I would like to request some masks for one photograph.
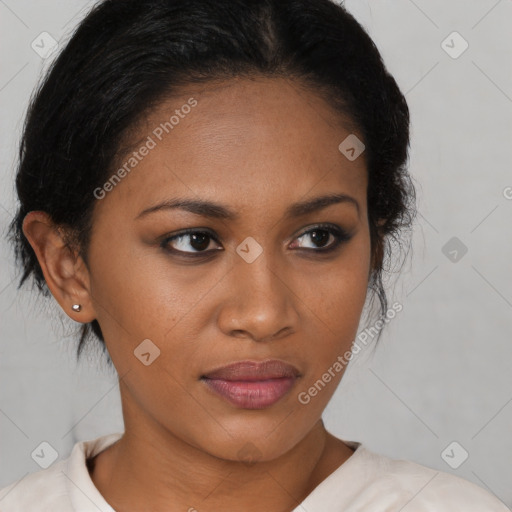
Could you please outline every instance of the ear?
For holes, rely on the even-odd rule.
[[[90,295],[90,287],[89,272],[82,258],[66,244],[63,230],[54,224],[49,215],[42,211],[31,211],[25,216],[22,227],[24,233],[36,255],[49,289],[64,311],[75,321],[85,323],[93,321],[96,317]],[[81,304],[81,312],[75,312],[72,308],[72,304]]]

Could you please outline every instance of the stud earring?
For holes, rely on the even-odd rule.
[[[77,312],[79,312],[81,309],[81,305],[79,304],[74,304],[73,306],[72,304],[72,309]]]

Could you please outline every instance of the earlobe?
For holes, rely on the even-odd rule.
[[[96,318],[89,292],[89,278],[88,271],[81,257],[69,247],[64,236],[64,231],[55,224],[47,213],[42,211],[32,211],[25,216],[22,228],[27,239],[34,250],[48,287],[54,297],[69,317],[78,322],[85,323],[90,322]]]

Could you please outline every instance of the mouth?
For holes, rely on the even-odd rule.
[[[238,408],[249,409],[263,409],[269,407],[277,402],[287,394],[301,375],[297,368],[292,365],[279,360],[267,360],[262,362],[252,361],[240,361],[217,369],[201,376],[201,380],[207,385],[208,389]]]

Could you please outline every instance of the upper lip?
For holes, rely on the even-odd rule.
[[[224,366],[202,375],[202,378],[219,379],[230,381],[254,381],[271,379],[275,378],[292,377],[296,377],[300,376],[300,371],[294,366],[281,360],[271,359],[273,360],[255,361],[248,360],[235,362]]]

